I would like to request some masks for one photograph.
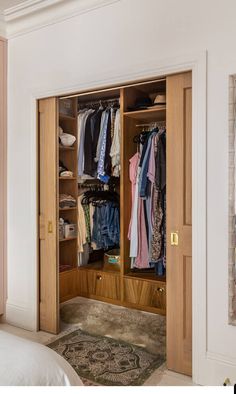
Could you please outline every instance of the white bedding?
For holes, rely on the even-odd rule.
[[[66,360],[49,348],[43,345],[26,340],[0,330],[0,386],[79,386],[83,384],[76,373]]]

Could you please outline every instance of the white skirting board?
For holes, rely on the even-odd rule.
[[[20,305],[15,304],[8,302],[7,301],[6,308],[6,322],[9,324],[28,330],[33,331],[37,331],[37,327],[36,322],[37,322],[37,318],[31,318],[35,315],[35,311],[28,307],[23,307]]]

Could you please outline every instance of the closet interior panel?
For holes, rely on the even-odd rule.
[[[59,278],[60,298],[60,303],[64,302],[73,298],[77,296],[78,293],[77,288],[77,269],[73,269],[64,272],[60,272]]]
[[[60,280],[60,302],[78,295],[120,303],[128,303],[132,306],[146,310],[151,308],[155,313],[165,313],[165,302],[159,301],[165,298],[165,273],[161,274],[156,272],[155,265],[149,265],[148,260],[144,265],[144,269],[136,268],[131,261],[130,229],[132,214],[132,185],[130,174],[131,159],[137,154],[141,154],[142,144],[137,141],[137,136],[149,136],[155,127],[164,127],[166,116],[166,107],[165,102],[154,102],[157,97],[165,97],[167,81],[163,78],[158,80],[146,81],[117,88],[111,88],[90,92],[84,92],[73,97],[55,99],[58,103],[58,112],[55,120],[56,158],[57,189],[54,194],[57,207],[57,224],[58,265]],[[118,251],[114,250],[113,254],[119,253],[119,258],[108,255],[109,247],[94,247],[92,229],[90,221],[94,216],[94,212],[100,204],[98,199],[104,204],[102,197],[108,198],[109,193],[116,198],[119,209],[119,223],[120,231]],[[118,153],[120,158],[118,173],[113,173],[114,167],[107,167],[108,176],[98,175],[99,165],[98,149],[101,145],[102,121],[110,125],[111,138],[114,139],[115,118],[119,111],[119,136],[120,144]],[[78,237],[84,236],[81,232],[82,227],[86,226],[86,250],[79,244]],[[130,292],[134,292],[141,287],[142,298],[130,297]],[[93,118],[93,126],[99,121],[100,132],[97,136],[98,129],[91,128]],[[112,161],[109,157],[106,144],[106,155],[104,160]],[[93,213],[90,218],[88,210],[93,205]],[[91,164],[87,159],[92,155]],[[111,264],[112,260],[116,259],[116,264]],[[81,151],[84,157],[81,162]],[[99,236],[102,230],[97,231]],[[86,128],[89,121],[90,127]],[[161,282],[162,286],[156,283]]]
[[[58,155],[57,172],[59,188],[58,202],[59,234],[59,260],[60,282],[60,300],[64,300],[76,295],[76,280],[74,271],[69,272],[77,267],[77,227],[78,223],[77,200],[78,193],[77,180],[77,106],[76,99],[59,100],[59,126],[57,132],[57,145]],[[74,226],[74,232],[68,235],[63,234],[63,223],[69,222]],[[68,136],[74,138],[73,144],[66,140]],[[67,201],[65,196],[70,196],[72,201]]]

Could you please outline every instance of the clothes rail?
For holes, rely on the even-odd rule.
[[[101,105],[112,104],[116,104],[120,105],[120,99],[118,98],[113,98],[111,99],[103,99],[87,102],[82,103],[78,103],[78,108],[80,109],[88,107],[90,107],[98,105],[103,106]]]
[[[166,125],[166,121],[159,121],[155,122],[151,122],[142,124],[136,124],[136,127],[165,127]]]
[[[82,183],[78,183],[78,190],[80,191],[86,189],[94,190],[107,191],[115,191],[117,186],[116,183],[112,182],[110,182],[107,184],[91,182],[88,183],[86,182]]]

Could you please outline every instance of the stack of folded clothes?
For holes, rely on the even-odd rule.
[[[68,168],[64,165],[62,161],[59,161],[59,176],[62,177],[73,177],[73,172],[68,170]]]
[[[60,208],[65,208],[76,207],[76,199],[72,196],[68,194],[60,194],[59,197],[59,204]]]

